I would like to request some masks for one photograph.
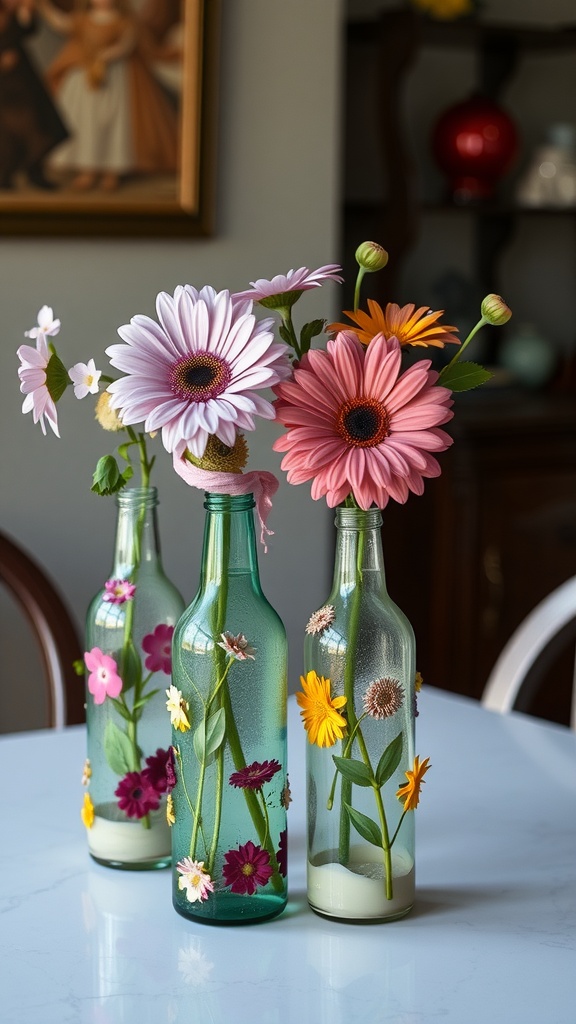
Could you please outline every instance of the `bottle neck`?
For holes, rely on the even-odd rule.
[[[337,530],[334,578],[334,591],[351,590],[359,583],[367,587],[381,591],[386,589],[385,574],[381,534],[382,518],[380,510],[372,509],[365,511],[354,508],[337,507],[336,512],[335,523]]]
[[[156,487],[128,488],[117,495],[118,510],[113,575],[118,578],[129,579],[137,569],[143,568],[154,569],[160,564],[160,552],[156,513],[158,502]]]
[[[231,576],[250,576],[254,584],[259,588],[259,577],[253,514],[255,503],[252,493],[235,496],[207,493],[204,506],[207,512],[205,524],[200,583],[201,589],[207,585],[221,584],[223,580]]]

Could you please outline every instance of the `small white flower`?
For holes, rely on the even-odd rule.
[[[87,394],[97,394],[99,390],[99,380],[102,372],[96,369],[94,359],[89,359],[88,364],[80,362],[75,365],[67,372],[74,385],[74,390],[75,396],[79,399],[85,398]]]
[[[55,336],[59,333],[61,322],[59,319],[54,319],[52,308],[45,304],[39,311],[37,318],[37,326],[33,327],[30,331],[25,331],[24,336],[35,339],[39,337]]]
[[[184,699],[181,691],[177,689],[174,685],[170,685],[169,689],[165,691],[168,698],[166,705],[167,709],[170,713],[171,723],[174,728],[182,732],[187,731],[190,727],[190,723],[186,713],[190,710],[188,704]]]

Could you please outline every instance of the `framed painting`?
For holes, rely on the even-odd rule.
[[[210,235],[214,229],[216,158],[216,119],[219,37],[219,0],[0,0],[0,235],[107,236],[177,236]]]

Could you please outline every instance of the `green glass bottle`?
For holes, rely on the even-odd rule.
[[[170,784],[165,774],[170,772],[170,730],[165,711],[165,692],[170,683],[170,661],[172,632],[184,608],[183,599],[163,571],[160,554],[156,512],[158,501],[156,487],[123,489],[117,496],[118,512],[114,560],[111,577],[91,602],[86,618],[87,710],[87,762],[83,780],[86,787],[82,817],[87,828],[89,851],[96,861],[111,867],[134,869],[165,867],[171,862],[171,839],[166,817],[166,801]]]
[[[340,506],[336,511],[337,538],[333,588],[326,604],[309,619],[304,651],[305,684],[299,698],[308,735],[307,754],[308,810],[308,899],[312,908],[322,914],[342,919],[385,920],[401,917],[411,909],[414,897],[414,815],[406,811],[396,792],[407,780],[405,772],[414,766],[415,646],[411,625],[387,594],[381,539],[382,516],[378,509],[366,511]]]
[[[171,795],[174,907],[184,917],[215,923],[251,922],[277,916],[286,905],[286,810],[288,802],[286,752],[287,642],[282,621],[261,592],[253,520],[253,495],[232,496],[209,493],[205,501],[206,517],[199,592],[176,626],[173,642],[173,689],[170,704],[177,783]]]

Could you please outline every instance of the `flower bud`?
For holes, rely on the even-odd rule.
[[[361,268],[370,273],[378,271],[382,269],[387,265],[389,257],[385,249],[376,242],[367,241],[359,245],[356,251],[355,256],[357,262]]]
[[[248,461],[248,446],[243,435],[238,433],[233,447],[228,446],[214,435],[210,435],[206,447],[204,454],[200,459],[195,457],[187,449],[185,458],[193,465],[206,471],[232,473],[241,473]]]
[[[482,316],[487,323],[496,326],[500,326],[511,320],[512,312],[504,301],[501,296],[491,293],[484,298],[481,305],[481,312]]]

